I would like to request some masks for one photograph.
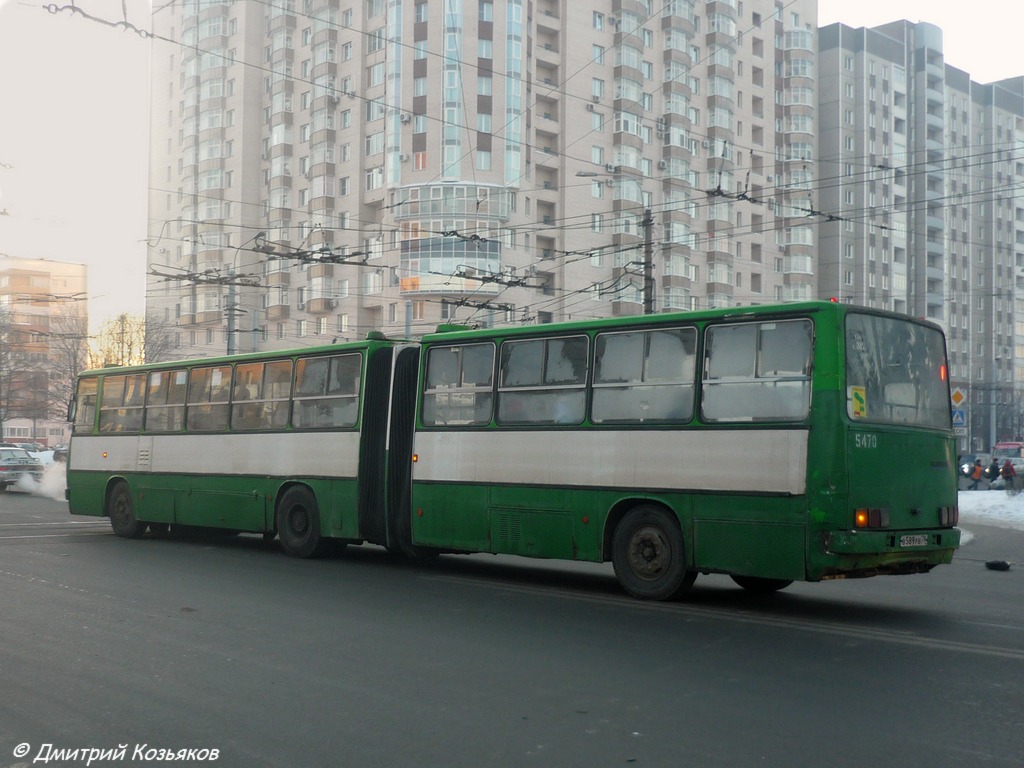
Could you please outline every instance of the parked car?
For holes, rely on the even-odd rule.
[[[54,447],[53,452],[53,460],[56,462],[66,462],[68,455],[68,444],[64,443]]]
[[[10,486],[15,484],[24,477],[30,477],[39,482],[43,475],[43,466],[41,461],[22,448],[12,447],[0,447],[0,490],[5,490]]]

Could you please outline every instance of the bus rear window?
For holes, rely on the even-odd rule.
[[[948,429],[952,426],[944,338],[939,330],[896,318],[851,313],[846,319],[846,386],[848,416],[855,421],[892,423]]]

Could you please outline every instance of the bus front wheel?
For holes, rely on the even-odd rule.
[[[119,480],[112,488],[107,503],[107,513],[110,519],[112,529],[116,535],[127,538],[140,538],[145,532],[147,524],[138,520],[135,515],[133,498],[128,483]]]
[[[320,520],[317,502],[314,494],[306,487],[296,486],[286,491],[279,502],[276,518],[278,536],[285,552],[291,556],[305,558],[320,556],[326,549],[327,543],[320,533]]]
[[[620,583],[627,592],[637,598],[652,600],[664,600],[673,598],[689,589],[696,579],[696,571],[687,570],[684,541],[678,521],[667,510],[652,506],[641,506],[629,512],[616,528],[612,544],[612,556],[615,573]]]

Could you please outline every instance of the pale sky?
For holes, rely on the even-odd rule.
[[[40,0],[0,0],[0,212],[0,254],[88,264],[91,327],[121,312],[143,313],[144,291],[149,112],[149,42],[130,32],[106,26],[66,12],[51,14]],[[104,19],[121,20],[121,0],[75,0],[78,7]],[[149,28],[149,4],[143,0],[128,0],[129,18],[139,26]],[[54,0],[55,7],[70,4],[69,0]]]
[[[819,26],[840,22],[853,27],[871,27],[902,19],[931,23],[943,30],[943,55],[946,63],[969,73],[975,82],[986,83],[1024,75],[1024,56],[1021,52],[1021,32],[1024,27],[1024,2],[1018,0],[879,0],[819,0],[818,21]]]
[[[144,308],[144,289],[149,117],[148,74],[150,43],[132,32],[96,23],[76,14],[48,12],[40,0],[0,0],[0,254],[88,264],[91,327],[122,312],[141,313]],[[943,29],[945,61],[983,82],[1024,75],[1020,33],[1024,26],[1024,2],[1016,0],[820,0],[819,25],[841,21],[851,26],[874,26],[896,20],[927,21]],[[110,22],[121,21],[122,0],[76,0],[76,7]],[[150,28],[148,0],[127,0],[128,20],[142,29]],[[168,44],[156,42],[158,55],[169,55]],[[70,0],[54,0],[53,7],[70,6]]]

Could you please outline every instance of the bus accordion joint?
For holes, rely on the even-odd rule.
[[[888,508],[857,508],[854,517],[855,528],[888,528],[890,524],[890,512]]]

